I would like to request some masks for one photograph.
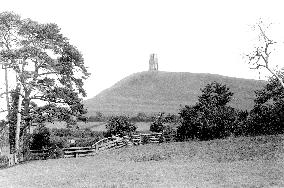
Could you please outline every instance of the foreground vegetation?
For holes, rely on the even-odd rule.
[[[130,147],[113,150],[98,154],[92,157],[73,158],[39,161],[35,161],[9,168],[0,171],[0,181],[1,187],[58,187],[62,188],[67,187],[131,187],[284,187],[284,135],[271,136],[249,137],[229,138],[224,140],[198,141],[154,144]]]

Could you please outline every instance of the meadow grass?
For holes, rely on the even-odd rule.
[[[246,137],[223,139],[225,140],[200,141],[180,142],[172,143],[152,144],[137,146],[131,146],[123,148],[106,151],[89,157],[58,159],[54,160],[36,161],[31,162],[0,171],[0,183],[1,187],[108,187],[284,187],[284,135],[278,135],[276,136]]]

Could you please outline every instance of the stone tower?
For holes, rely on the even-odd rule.
[[[158,71],[158,61],[157,54],[153,54],[155,53],[151,54],[150,53],[149,67],[149,71]]]

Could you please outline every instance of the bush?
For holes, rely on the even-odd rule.
[[[150,127],[150,131],[155,132],[162,132],[164,130],[164,126],[165,120],[164,113],[160,113],[157,117],[156,115],[154,122],[151,123]]]
[[[8,157],[6,156],[0,156],[0,169],[3,168],[7,167],[8,165]]]
[[[130,133],[135,132],[137,128],[134,124],[130,122],[129,118],[125,116],[114,116],[116,117],[111,117],[106,126],[107,131],[106,136],[118,135],[121,136],[129,135]]]
[[[77,139],[76,142],[76,147],[86,147],[91,146],[98,141],[104,137],[97,137],[95,138],[85,138]]]
[[[254,108],[251,110],[248,117],[247,135],[257,136],[255,135],[263,135],[280,134],[284,133],[284,94],[283,89],[284,89],[281,85],[278,80],[272,77],[267,84],[262,89],[255,92],[256,96]]]
[[[235,109],[225,105],[230,101],[233,94],[226,86],[216,82],[213,82],[205,86],[199,99],[197,104],[193,106],[186,106],[180,110],[179,115],[180,115],[181,123],[177,131],[177,135],[179,140],[195,139],[206,140],[220,138],[224,138],[231,135],[232,127],[234,127],[234,124],[236,121],[237,114]]]
[[[67,137],[52,136],[50,142],[50,147],[53,148],[62,148],[60,149],[64,148],[69,147],[69,145]]]
[[[50,142],[50,133],[49,129],[43,126],[40,126],[39,128],[35,130],[35,134],[34,132],[32,136],[32,141],[30,147],[30,149],[35,150],[40,150],[44,148],[49,148],[51,143]]]

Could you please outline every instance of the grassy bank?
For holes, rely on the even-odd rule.
[[[224,140],[217,140],[202,142],[195,141],[189,142],[155,144],[123,148],[102,153],[92,157],[73,158],[41,161],[36,161],[6,169],[0,170],[0,183],[1,187],[108,187],[284,187],[284,135],[276,136],[231,138]]]

